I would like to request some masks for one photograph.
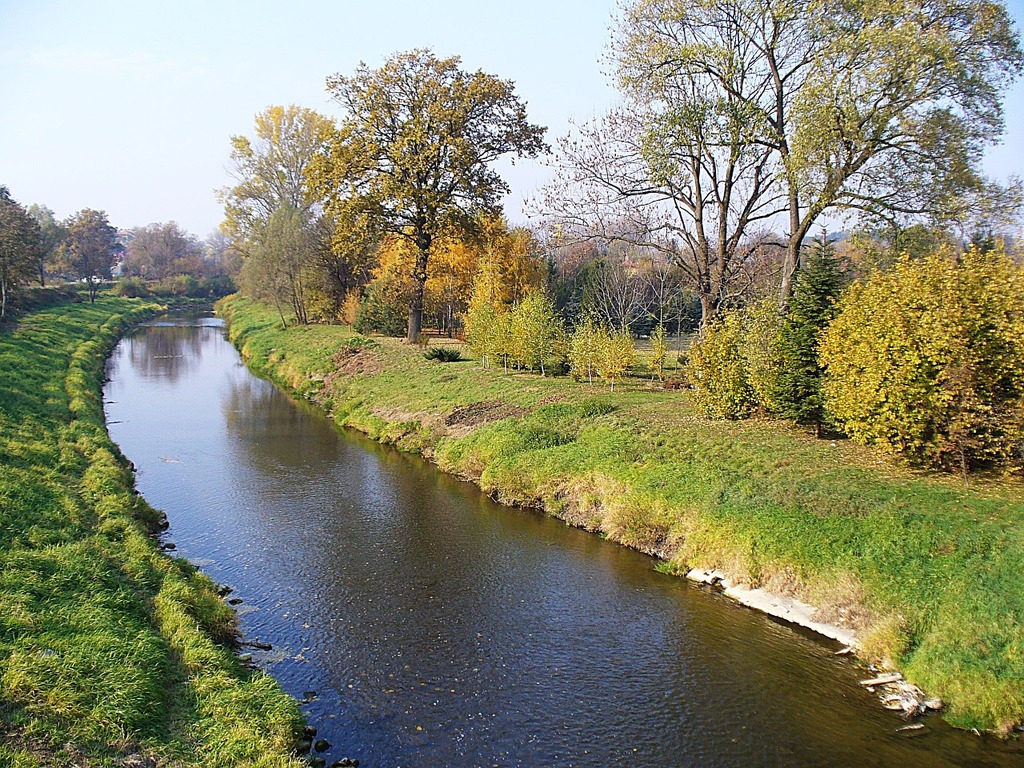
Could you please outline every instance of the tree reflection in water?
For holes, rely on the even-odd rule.
[[[132,367],[142,377],[176,383],[183,377],[189,375],[199,364],[202,354],[205,334],[222,332],[212,327],[204,328],[198,334],[195,328],[171,323],[160,323],[149,326],[144,333],[132,337],[129,349],[129,359]]]

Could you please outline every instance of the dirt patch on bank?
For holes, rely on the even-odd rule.
[[[313,401],[330,411],[337,386],[346,379],[356,375],[374,376],[384,371],[384,364],[372,349],[352,346],[345,346],[333,355],[332,360],[334,368],[322,378],[323,385],[318,393],[310,397]]]
[[[455,436],[465,436],[481,425],[502,419],[523,416],[529,412],[525,409],[502,401],[496,400],[477,402],[455,408],[444,420],[444,424],[449,434]]]
[[[334,374],[346,376],[359,374],[366,375],[376,375],[383,371],[383,363],[371,349],[359,347],[344,347],[335,354],[332,359],[335,369]]]

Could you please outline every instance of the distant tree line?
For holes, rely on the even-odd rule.
[[[104,212],[85,209],[58,223],[50,209],[35,204],[26,209],[14,199],[6,187],[0,186],[0,317],[5,316],[10,302],[20,290],[33,282],[45,288],[47,280],[55,276],[60,279],[78,281],[85,284],[89,300],[93,302],[101,281],[109,280],[111,267],[122,252],[115,228],[110,225]]]
[[[111,225],[105,212],[85,208],[64,220],[58,220],[52,210],[45,206],[34,204],[26,208],[14,200],[7,188],[0,185],[0,317],[4,317],[9,306],[28,285],[35,284],[42,288],[49,282],[84,284],[89,301],[93,301],[101,285],[119,276],[118,290],[122,295],[139,296],[152,294],[203,297],[225,295],[235,290],[234,278],[240,267],[240,260],[225,235],[217,232],[205,243],[172,222],[120,230]]]
[[[223,296],[236,291],[235,279],[240,269],[240,258],[225,235],[218,231],[202,241],[172,221],[164,223],[155,223],[131,229],[122,237],[126,242],[118,270],[120,274],[118,290],[124,296],[182,296],[196,298],[210,298]]]

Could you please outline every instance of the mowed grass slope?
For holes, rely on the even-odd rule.
[[[488,492],[505,501],[540,506],[570,522],[666,559],[666,568],[719,567],[749,584],[800,597],[819,607],[819,619],[849,625],[859,633],[864,658],[894,663],[914,682],[948,702],[945,715],[953,724],[1005,733],[1024,720],[1024,491],[1019,479],[976,479],[968,486],[956,479],[913,472],[846,441],[822,441],[779,422],[719,422],[696,417],[684,392],[664,392],[639,379],[612,395],[603,387],[479,367],[474,361],[437,364],[398,340],[379,339],[376,349],[353,351],[350,331],[337,327],[282,327],[271,310],[235,297],[220,305],[230,321],[230,335],[253,369],[327,408],[339,424],[355,427],[380,440],[432,456],[444,470],[473,478]]]
[[[237,621],[210,581],[184,561],[161,554],[152,535],[160,516],[134,492],[132,474],[105,432],[101,399],[105,357],[129,324],[155,311],[156,306],[110,297],[89,304],[68,304],[31,313],[0,333],[0,765],[25,766],[50,765],[285,766],[301,764],[288,756],[301,720],[296,706],[267,675],[244,668],[231,649]]]

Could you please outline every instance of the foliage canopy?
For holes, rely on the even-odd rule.
[[[377,70],[361,64],[352,76],[332,75],[327,80],[328,90],[345,111],[339,131],[311,175],[318,193],[328,199],[328,210],[343,219],[355,211],[367,216],[377,231],[393,233],[414,243],[417,255],[412,273],[413,289],[410,301],[408,339],[415,340],[422,327],[423,295],[428,263],[435,242],[445,231],[470,229],[478,212],[496,213],[499,200],[509,188],[489,164],[508,153],[533,157],[545,150],[542,128],[527,122],[525,105],[517,97],[512,83],[482,72],[465,73],[458,57],[440,58],[422,49],[394,55]]]
[[[11,197],[6,187],[0,186],[0,319],[5,316],[10,293],[16,286],[27,281],[36,274],[37,266],[41,261],[44,253],[39,225],[33,217]]]
[[[998,249],[988,252],[975,248],[958,257],[943,251],[915,261],[903,260],[892,270],[853,285],[839,305],[839,313],[822,338],[820,357],[827,370],[824,390],[827,407],[851,438],[902,456],[912,462],[968,472],[972,468],[1000,462],[1024,467],[1024,270]]]
[[[116,228],[109,224],[106,212],[84,209],[72,217],[68,225],[68,233],[61,249],[61,265],[69,273],[85,282],[88,288],[90,302],[94,302],[100,280],[109,279],[114,262],[123,249],[118,240]]]

